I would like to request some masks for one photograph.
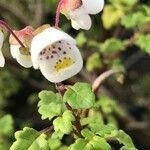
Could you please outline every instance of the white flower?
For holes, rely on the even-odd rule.
[[[30,53],[30,41],[32,40],[33,36],[33,28],[29,26],[27,26],[27,27],[19,31],[14,31],[14,32],[19,39],[26,47],[27,48],[21,48],[21,46],[15,38],[14,38],[11,34],[9,39],[10,45],[10,49],[12,57],[17,60],[17,62],[21,65],[26,68],[28,68],[32,67],[32,63]]]
[[[52,82],[60,82],[69,78],[76,74],[81,70],[83,63],[81,55],[78,48],[76,47],[76,43],[74,39],[67,34],[57,29],[52,27],[48,27],[34,37],[32,41],[31,48],[31,56],[33,64],[34,69],[40,69],[45,78]]]
[[[2,31],[0,29],[0,67],[4,67],[5,61],[4,57],[1,50],[3,45],[4,39],[4,35]]]
[[[90,14],[96,14],[100,12],[103,9],[104,5],[104,0],[63,0],[61,8],[61,12],[66,15],[67,18],[72,20],[71,21],[72,27],[76,29],[77,30],[82,29],[89,30],[91,26],[92,22],[90,16]]]

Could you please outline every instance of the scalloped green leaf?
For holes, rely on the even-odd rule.
[[[65,93],[63,99],[63,101],[68,103],[72,108],[77,109],[87,109],[93,107],[93,106],[95,102],[95,96],[90,85],[86,83],[78,83],[80,82],[76,83],[73,87],[72,85]]]
[[[51,150],[57,150],[59,147],[60,149],[60,147],[62,144],[60,140],[58,139],[54,139],[50,138],[48,141],[48,142],[50,149]]]
[[[102,67],[102,64],[99,53],[96,52],[94,53],[89,57],[88,58],[86,64],[86,69],[90,72],[94,70],[94,69],[98,69]]]
[[[111,28],[119,23],[122,16],[124,16],[124,14],[123,10],[119,9],[118,9],[112,5],[106,5],[104,8],[104,10],[102,16],[103,25],[105,29],[111,29]]]
[[[13,124],[14,123],[11,115],[8,114],[0,118],[0,135],[4,135],[8,136],[12,135],[13,131],[14,131]]]
[[[80,138],[75,141],[75,143],[70,146],[70,150],[110,150],[111,148],[109,144],[107,143],[105,139],[97,136],[95,136],[89,141],[88,141],[84,139],[82,139]]]
[[[150,17],[145,15],[144,13],[140,12],[135,12],[135,13],[127,15],[123,17],[122,16],[121,24],[127,28],[132,28],[141,26],[147,23],[150,23]]]
[[[71,145],[70,150],[85,150],[85,149],[87,142],[83,139],[80,138],[76,140],[74,144]]]
[[[93,132],[86,128],[82,130],[81,133],[83,136],[84,137],[86,137],[84,138],[89,140],[93,138],[94,134]]]
[[[16,132],[15,135],[16,140],[10,148],[10,150],[49,150],[49,148],[48,143],[46,139],[47,136],[45,134],[41,134],[41,133],[31,128],[26,127],[24,128],[22,129],[24,130],[18,131]]]
[[[50,121],[53,117],[58,116],[62,114],[63,105],[62,96],[61,98],[60,94],[55,94],[54,92],[50,91],[43,91],[39,93],[39,96],[40,100],[38,104],[39,110],[38,108],[38,112],[43,116],[41,117],[43,120],[48,118]]]
[[[121,49],[122,51],[124,47],[124,43],[120,40],[115,38],[111,38],[109,39],[108,39],[103,43],[100,45],[101,51],[102,52],[108,54],[109,54],[121,51]]]
[[[112,130],[113,131],[117,129],[113,126],[111,125],[103,125],[105,124],[101,125],[103,124],[100,125],[96,124],[92,126],[91,129],[93,131],[97,134],[95,135],[98,135],[102,137],[104,137],[110,134],[111,134]]]
[[[132,140],[131,137],[122,130],[119,130],[119,131],[116,137],[117,137],[117,139],[120,143],[124,145],[121,149],[122,150],[137,150],[134,145]]]
[[[135,44],[139,47],[144,51],[149,54],[150,54],[150,34],[145,34],[147,35],[138,35],[136,38]]]
[[[112,130],[112,132],[106,135],[105,134],[105,138],[109,140],[109,138],[115,140],[116,140],[122,145],[123,145],[121,148],[121,150],[137,150],[130,136],[127,134],[122,130]]]
[[[71,130],[72,132],[73,127],[72,122],[76,120],[75,119],[71,111],[67,110],[63,113],[62,117],[58,117],[53,121],[54,129],[57,133],[58,132],[65,134],[70,134]]]

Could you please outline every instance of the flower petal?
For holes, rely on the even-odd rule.
[[[82,0],[83,4],[83,5],[85,8],[88,14],[97,14],[98,13],[103,9],[104,5],[104,0]]]
[[[60,82],[69,78],[78,73],[81,69],[83,65],[83,63],[81,55],[78,48],[73,44],[68,41],[64,40],[62,40],[55,43],[53,43],[52,47],[51,45],[44,49],[41,54],[40,57],[39,63],[40,69],[42,73],[46,79],[52,82]]]
[[[21,54],[19,49],[20,47],[20,45],[10,45],[10,50],[13,57],[14,58],[15,58],[20,65],[26,68],[28,68],[32,67],[32,65],[31,56],[29,55],[25,55]]]
[[[43,49],[49,45],[50,45],[60,40],[65,40],[74,44],[76,43],[74,39],[67,34],[55,28],[51,27],[50,27],[46,29],[34,37],[31,44],[31,54],[33,65],[34,68],[37,69],[39,68],[39,57],[40,53]]]
[[[4,67],[5,64],[5,60],[1,50],[0,48],[0,67]]]
[[[74,28],[77,30],[79,30],[81,28],[82,29],[89,30],[92,24],[92,22],[90,16],[88,14],[80,13],[80,11],[76,10],[77,11],[73,11],[70,15],[72,26]]]
[[[0,29],[0,67],[4,67],[5,61],[4,57],[2,53],[1,49],[3,45],[4,39],[4,35],[2,31]]]
[[[13,30],[15,31],[12,32],[14,32],[17,37],[18,37],[20,41],[24,43],[25,41],[25,37],[27,37],[31,39],[33,38],[33,33],[34,29],[32,27],[28,26],[23,29],[18,31]],[[16,40],[12,34],[11,34],[9,38],[9,43],[13,45],[18,45],[19,44],[17,40]]]
[[[2,31],[0,29],[0,50],[2,48],[4,40],[4,35]]]

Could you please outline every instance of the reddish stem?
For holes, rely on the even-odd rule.
[[[21,46],[22,47],[26,47],[24,45],[19,39],[10,27],[5,21],[1,20],[0,21],[0,25],[4,26],[14,37],[18,42]]]
[[[75,129],[74,132],[78,137],[79,137],[83,136],[81,134],[82,127],[80,121],[80,117],[78,113],[76,116],[76,113],[74,109],[72,109],[72,107],[67,103],[65,103],[67,109],[71,111],[72,111],[72,112],[74,116],[76,121],[75,122],[76,131]],[[67,86],[63,85],[60,81],[59,83],[56,83],[56,88],[61,95],[63,97],[67,89]]]
[[[60,0],[60,1],[57,7],[55,19],[55,27],[58,28],[59,27],[60,15],[60,10],[63,3],[63,0]]]

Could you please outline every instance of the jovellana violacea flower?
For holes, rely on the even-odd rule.
[[[13,58],[16,59],[19,64],[26,68],[28,68],[32,67],[32,63],[30,53],[30,47],[31,41],[33,37],[33,31],[34,31],[32,27],[28,26],[23,29],[19,31],[14,31],[15,34],[26,47],[25,48],[21,47],[21,46],[18,42],[14,37],[13,35],[10,35],[9,41],[10,45],[10,50]]]
[[[45,78],[52,82],[60,82],[69,78],[76,74],[81,70],[83,63],[83,61],[80,53],[78,48],[76,47],[76,43],[74,39],[67,34],[53,27],[47,27],[49,28],[44,28],[41,32],[35,35],[32,41],[31,46],[31,55],[34,69],[40,69]]]
[[[103,9],[104,5],[104,0],[62,0],[61,8],[60,9],[61,13],[65,15],[67,18],[71,20],[72,27],[76,29],[77,30],[82,29],[89,30],[91,26],[92,22],[90,16],[90,14],[96,14],[100,12]]]
[[[4,67],[5,61],[4,57],[2,53],[2,48],[4,40],[4,35],[2,31],[0,29],[0,67]]]

